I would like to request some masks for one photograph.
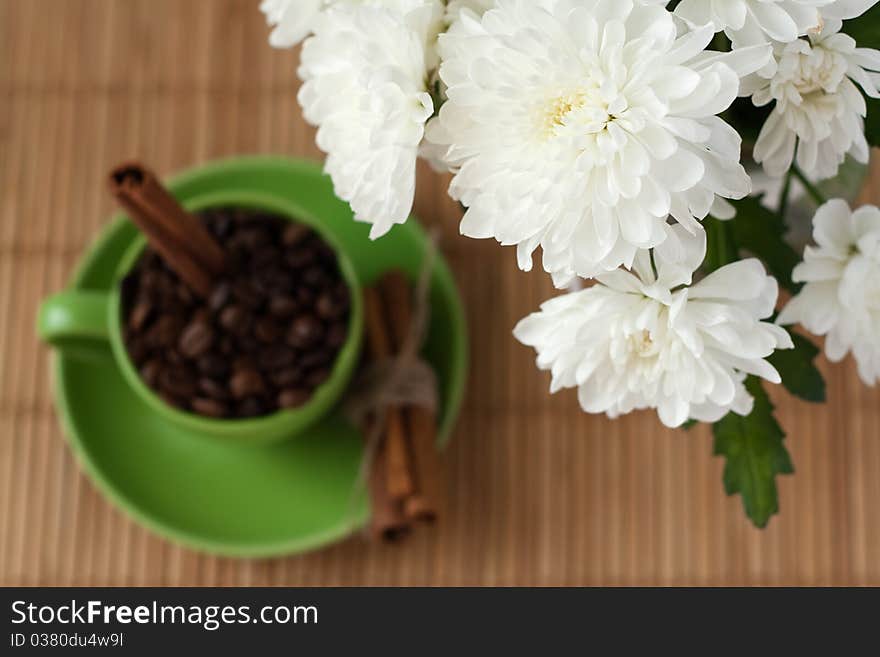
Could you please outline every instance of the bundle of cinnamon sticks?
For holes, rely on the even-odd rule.
[[[437,446],[437,428],[435,412],[419,406],[391,407],[370,421],[379,423],[379,439],[373,450],[369,476],[369,488],[373,510],[370,529],[374,538],[393,542],[406,535],[416,523],[434,523],[441,514],[441,504],[444,498],[442,465]],[[392,358],[403,348],[413,321],[413,290],[406,276],[400,272],[387,273],[374,287],[364,290],[368,355],[374,362]]]

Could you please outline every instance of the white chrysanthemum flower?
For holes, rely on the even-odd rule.
[[[788,172],[796,155],[798,166],[810,177],[821,179],[833,177],[848,153],[861,163],[868,162],[869,149],[864,132],[865,100],[856,83],[871,97],[880,97],[880,51],[858,47],[851,37],[840,32],[840,20],[828,20],[820,33],[785,44],[775,44],[775,55],[778,65],[772,78],[767,80],[757,74],[744,81],[743,93],[751,93],[754,105],[763,106],[775,101],[775,105],[760,134],[755,146],[754,157],[771,176],[781,176]]]
[[[811,31],[819,31],[824,18],[848,19],[862,14],[879,0],[681,0],[674,13],[696,27],[711,23],[717,31],[725,31],[734,44],[739,46],[766,43],[773,40],[785,43],[790,42]]]
[[[442,4],[442,0],[261,0],[260,9],[266,16],[267,23],[274,28],[270,36],[270,45],[277,48],[288,48],[296,45],[312,32],[321,11],[331,6],[339,4],[381,6],[406,14],[420,6],[429,5],[437,6]],[[433,37],[439,30],[435,29]]]
[[[695,232],[712,208],[727,216],[730,208],[715,202],[717,197],[741,198],[750,192],[749,178],[739,162],[741,141],[737,132],[716,116],[730,105],[738,93],[740,76],[759,69],[769,59],[769,45],[743,49],[730,53],[703,52],[713,36],[710,26],[678,36],[673,16],[664,8],[623,0],[499,0],[480,20],[464,11],[455,29],[440,37],[441,72],[448,99],[426,133],[429,141],[448,145],[447,159],[457,172],[449,192],[468,208],[461,225],[462,234],[476,238],[494,238],[505,245],[517,245],[520,267],[530,269],[533,250],[542,245],[545,268],[561,286],[575,274],[587,277],[631,263],[638,249],[654,247],[664,239],[668,214]]]
[[[488,10],[495,4],[495,0],[449,0],[447,3],[447,20],[454,21],[458,18],[460,13],[463,9],[467,9],[476,13],[479,17]]]
[[[847,20],[860,16],[873,6],[877,4],[879,0],[832,0],[831,2],[822,6],[821,12],[823,19]]]
[[[269,41],[272,46],[278,48],[286,48],[294,46],[301,41],[312,31],[313,25],[323,7],[333,0],[261,0],[260,9],[266,16],[267,23],[274,28],[270,35]]]
[[[842,360],[848,352],[852,352],[857,363],[860,376],[866,384],[873,385],[880,377],[880,209],[874,206],[865,206],[852,213],[846,201],[831,200],[819,209],[814,220],[814,240],[818,246],[805,248],[804,261],[793,270],[793,280],[805,284],[801,292],[790,301],[778,318],[780,324],[800,323],[814,335],[826,335],[825,352],[829,359],[835,362]]]
[[[731,411],[748,416],[753,402],[743,383],[748,373],[779,383],[779,373],[765,359],[777,349],[793,347],[785,329],[761,320],[773,314],[778,292],[777,284],[757,259],[744,260],[723,267],[691,286],[691,273],[705,256],[705,232],[692,237],[678,225],[670,230],[670,238],[654,251],[655,276],[649,254],[641,251],[631,273],[620,269],[600,276],[596,285],[583,291],[566,294],[542,304],[541,311],[521,321],[513,333],[521,342],[536,349],[538,366],[553,373],[551,392],[577,386],[581,407],[588,413],[604,413],[613,418],[637,409],[656,409],[663,424],[676,428],[689,419],[715,422]]]
[[[304,84],[298,96],[308,122],[318,126],[317,144],[327,155],[325,169],[331,175],[337,195],[350,203],[357,220],[373,224],[371,237],[375,239],[408,218],[414,199],[416,160],[426,121],[433,115],[434,105],[427,88],[428,60],[433,56],[426,47],[427,33],[442,15],[442,3],[411,2],[416,7],[405,14],[390,8],[370,5],[340,4],[321,12],[314,26],[315,34],[304,43],[299,72]]]

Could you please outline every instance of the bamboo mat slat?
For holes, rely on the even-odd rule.
[[[413,541],[398,547],[374,546],[355,538],[319,552],[295,558],[261,561],[235,561],[199,555],[161,540],[135,524],[104,500],[78,469],[58,427],[49,393],[48,350],[36,343],[33,326],[38,300],[63,287],[79,255],[114,210],[101,185],[102,176],[115,162],[136,154],[166,174],[210,159],[240,153],[275,153],[320,158],[295,101],[297,53],[270,50],[256,0],[0,0],[0,453],[0,584],[160,585],[880,585],[880,393],[859,383],[852,361],[837,366],[821,363],[829,385],[829,404],[813,407],[780,393],[774,396],[798,473],[781,480],[781,513],[764,532],[748,526],[738,500],[722,496],[720,461],[711,456],[711,436],[705,427],[688,432],[664,430],[652,414],[641,413],[613,422],[580,413],[573,393],[549,397],[547,376],[534,370],[532,354],[509,336],[515,323],[553,293],[546,275],[517,271],[513,253],[492,244],[458,237],[458,209],[445,195],[447,180],[422,170],[416,210],[427,224],[438,227],[468,308],[473,354],[467,401],[449,453],[450,512],[440,531],[415,534]],[[864,201],[880,202],[880,169],[875,165]]]

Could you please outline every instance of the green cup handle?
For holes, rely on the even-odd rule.
[[[94,347],[96,343],[107,343],[109,339],[108,318],[108,307],[111,297],[105,292],[77,290],[61,292],[45,300],[40,308],[37,323],[37,331],[41,340],[60,348]]]

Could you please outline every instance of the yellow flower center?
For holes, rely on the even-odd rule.
[[[545,118],[545,125],[547,130],[553,132],[564,124],[565,117],[574,110],[582,107],[586,102],[586,94],[582,91],[576,91],[576,92],[565,94],[552,99],[548,106]]]
[[[655,345],[650,332],[645,329],[640,332],[629,336],[630,346],[633,351],[641,357],[646,357],[654,355]]]
[[[540,135],[545,141],[561,135],[565,131],[583,135],[594,135],[603,131],[612,118],[608,112],[608,104],[602,98],[596,85],[588,85],[554,94],[538,106],[536,118]]]

